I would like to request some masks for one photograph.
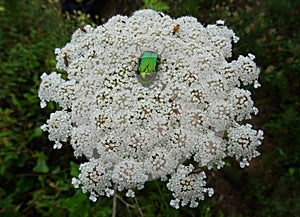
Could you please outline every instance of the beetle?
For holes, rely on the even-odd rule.
[[[159,56],[156,52],[152,51],[144,51],[141,57],[140,58],[137,71],[137,77],[139,81],[144,87],[148,87],[152,84],[155,79],[157,75],[158,63],[159,65],[160,60]]]
[[[181,25],[177,24],[173,27],[173,31],[172,32],[174,36],[177,31],[178,33],[178,31],[180,27],[180,26]]]

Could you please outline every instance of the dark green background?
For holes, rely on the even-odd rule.
[[[234,60],[240,54],[246,55],[251,52],[256,55],[256,63],[261,69],[260,81],[263,87],[253,91],[253,97],[260,113],[250,121],[256,129],[262,129],[266,132],[263,144],[259,149],[262,155],[251,161],[248,168],[240,169],[237,162],[228,159],[226,168],[219,171],[215,170],[208,173],[208,186],[215,187],[215,195],[205,200],[195,210],[187,207],[176,210],[169,206],[171,195],[164,183],[153,181],[146,184],[146,188],[136,193],[137,200],[129,199],[121,195],[124,201],[118,200],[118,216],[142,216],[139,207],[145,217],[164,216],[232,216],[241,217],[266,216],[279,217],[284,216],[295,217],[300,215],[300,108],[299,104],[300,72],[300,15],[300,5],[298,0],[270,0],[250,1],[182,0],[175,1],[169,0],[162,1],[154,0],[116,0],[112,1],[103,1],[99,16],[94,22],[103,22],[116,13],[130,15],[135,9],[148,8],[163,11],[174,17],[189,15],[197,17],[202,24],[214,23],[219,19],[225,20],[228,27],[234,30],[241,40],[234,48]],[[50,72],[55,70],[54,48],[63,46],[69,41],[72,33],[78,26],[92,22],[87,18],[80,20],[73,16],[62,15],[59,3],[49,4],[47,0],[0,0],[0,156],[0,216],[110,216],[112,212],[112,199],[102,198],[95,203],[89,201],[88,196],[71,185],[71,177],[77,174],[80,161],[73,156],[71,147],[66,145],[60,150],[53,150],[53,144],[47,140],[47,133],[42,133],[39,127],[46,121],[52,111],[59,107],[53,103],[44,110],[40,109],[37,94],[41,74],[45,71]]]

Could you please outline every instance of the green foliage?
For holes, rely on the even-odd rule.
[[[299,184],[300,172],[300,91],[300,18],[299,14],[300,8],[298,0],[238,1],[227,0],[223,1],[193,0],[183,1],[159,0],[143,0],[144,8],[151,8],[168,13],[174,17],[189,15],[197,17],[201,23],[212,23],[219,19],[225,20],[227,25],[234,30],[241,39],[234,49],[234,53],[243,54],[252,53],[257,56],[256,62],[261,68],[261,79],[262,87],[254,92],[254,97],[260,112],[259,117],[252,120],[253,125],[258,128],[264,127],[266,135],[259,159],[252,161],[249,168],[245,170],[239,170],[235,162],[228,161],[226,169],[222,171],[211,171],[212,175],[208,179],[208,185],[215,187],[215,197],[206,200],[196,209],[184,208],[177,211],[169,206],[171,196],[164,183],[154,181],[147,183],[146,189],[136,193],[136,200],[127,198],[123,194],[119,195],[117,210],[123,216],[141,216],[141,212],[146,216],[258,216],[297,216],[300,211],[300,188]],[[70,34],[80,25],[90,22],[88,15],[84,15],[75,22],[62,16],[58,9],[43,1],[33,0],[5,1],[1,0],[0,5],[0,85],[0,216],[112,216],[112,198],[103,198],[94,203],[90,202],[88,196],[71,185],[71,178],[78,175],[79,160],[74,159],[71,147],[66,145],[59,151],[53,151],[51,142],[47,140],[47,135],[41,132],[40,128],[56,105],[51,103],[45,110],[40,110],[37,92],[42,72],[55,70],[54,48],[63,46],[70,38]]]
[[[55,57],[53,51],[56,46],[61,46],[68,40],[69,36],[61,18],[60,18],[57,10],[52,9],[46,4],[39,1],[7,1],[1,2],[0,21],[0,48],[1,52],[0,61],[0,80],[1,84],[0,95],[0,169],[1,182],[0,187],[1,197],[0,216],[29,216],[38,214],[45,210],[52,216],[61,210],[49,205],[55,201],[64,192],[70,192],[74,191],[70,184],[70,176],[66,177],[64,170],[68,166],[53,161],[53,159],[61,159],[50,154],[49,149],[51,149],[45,136],[41,137],[40,125],[47,119],[48,114],[41,112],[37,95],[38,86],[40,81],[39,77],[44,70],[49,71],[55,69]],[[53,211],[51,215],[50,208]]]
[[[143,8],[154,9],[152,10],[161,11],[165,11],[169,9],[169,7],[167,3],[166,3],[161,0],[143,0],[144,5]]]

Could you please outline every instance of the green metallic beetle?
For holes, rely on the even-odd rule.
[[[158,65],[160,61],[159,56],[156,52],[150,51],[144,51],[139,61],[139,63],[137,71],[137,77],[139,81],[144,87],[148,87],[152,84],[155,79],[157,75],[157,71]]]

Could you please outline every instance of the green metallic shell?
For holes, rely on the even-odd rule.
[[[155,79],[157,75],[157,69],[159,61],[159,56],[156,52],[150,51],[145,51],[142,55],[140,59],[137,71],[137,77],[139,81],[143,86],[148,87],[152,84]]]

